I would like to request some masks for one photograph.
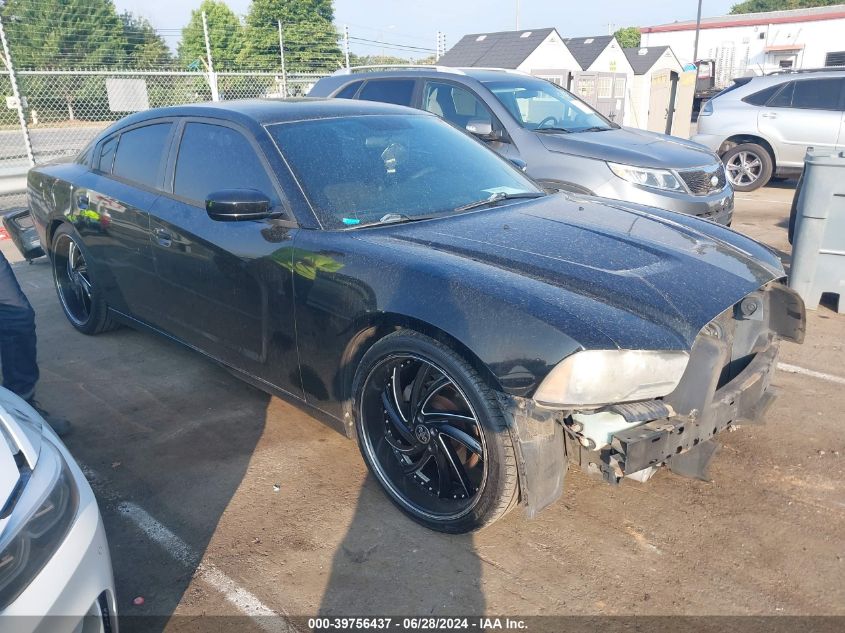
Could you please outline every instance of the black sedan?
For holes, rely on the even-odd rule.
[[[72,163],[33,168],[28,179],[30,208],[42,242],[48,249],[61,306],[74,328],[93,335],[121,324],[144,328],[183,342],[264,390],[334,416],[359,443],[364,459],[391,499],[415,520],[440,531],[463,532],[489,524],[520,503],[532,516],[559,496],[569,462],[616,484],[628,475],[643,480],[662,464],[679,473],[701,477],[716,434],[736,423],[759,419],[771,399],[769,384],[780,339],[802,340],[805,317],[800,299],[783,285],[784,270],[767,248],[726,228],[688,216],[594,198],[547,195],[513,165],[461,131],[428,114],[391,105],[349,101],[298,100],[284,102],[252,101],[167,108],[131,115],[108,128]]]

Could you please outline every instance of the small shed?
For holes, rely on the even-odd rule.
[[[454,67],[482,67],[515,69],[549,79],[565,86],[570,73],[581,68],[555,28],[543,28],[499,32],[470,34],[463,37],[437,61],[439,65]]]
[[[629,101],[627,121],[629,125],[645,129],[648,125],[650,97],[653,73],[662,70],[671,70],[679,74],[683,72],[683,67],[672,50],[669,46],[654,46],[650,47],[627,48],[623,50],[633,71],[633,77],[629,83]]]

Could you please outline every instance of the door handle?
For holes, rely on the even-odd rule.
[[[169,232],[164,229],[156,228],[153,232],[156,238],[157,242],[161,245],[165,247],[170,247],[172,243],[172,236]]]
[[[771,112],[767,112],[760,115],[764,118],[776,119],[777,117],[777,113]]]

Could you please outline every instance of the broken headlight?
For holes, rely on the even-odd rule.
[[[593,408],[612,403],[649,399],[667,395],[676,388],[685,370],[689,357],[688,353],[683,351],[612,350],[585,350],[571,355],[554,367],[534,394],[534,400],[542,406],[562,409]]]

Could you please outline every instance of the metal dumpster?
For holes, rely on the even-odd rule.
[[[845,151],[816,150],[810,149],[806,155],[802,186],[798,194],[792,240],[793,245],[792,260],[789,276],[789,286],[801,295],[807,309],[816,309],[823,293],[838,294],[837,311],[841,313],[845,308],[842,296],[845,291]]]

